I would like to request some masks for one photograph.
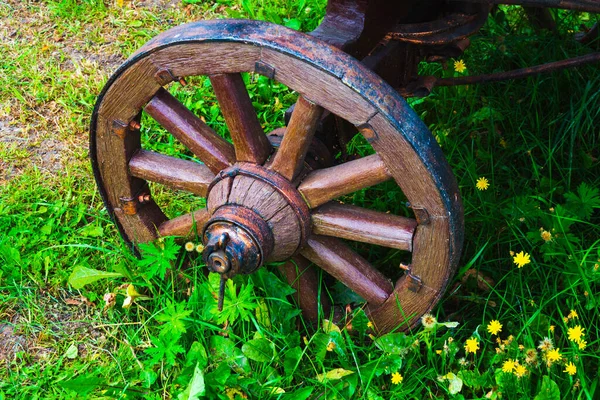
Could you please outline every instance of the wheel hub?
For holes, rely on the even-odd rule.
[[[239,163],[221,172],[210,185],[207,200],[207,208],[211,214],[211,219],[206,223],[202,237],[205,248],[204,253],[204,260],[210,271],[221,273],[222,280],[219,305],[221,306],[225,280],[237,274],[250,274],[267,262],[287,260],[302,247],[310,230],[310,216],[308,206],[293,184],[280,175],[264,167],[248,163]]]

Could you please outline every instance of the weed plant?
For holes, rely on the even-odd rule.
[[[337,283],[323,288],[320,294],[346,306],[341,321],[323,314],[315,327],[304,321],[292,299],[294,291],[271,266],[227,282],[223,312],[217,310],[218,275],[206,273],[198,240],[181,244],[172,237],[140,246],[139,260],[122,242],[97,193],[85,152],[87,128],[96,96],[114,68],[152,36],[169,27],[200,18],[261,18],[304,31],[314,29],[324,12],[324,1],[234,0],[138,3],[89,0],[52,0],[32,2],[0,2],[0,303],[0,399],[142,398],[147,399],[396,399],[413,398],[600,399],[599,379],[600,187],[600,76],[596,65],[495,84],[436,89],[429,97],[408,100],[435,135],[457,178],[465,207],[465,247],[458,269],[439,305],[414,328],[377,337],[356,295]],[[594,15],[553,10],[558,32],[534,30],[519,7],[497,8],[461,59],[421,65],[422,74],[457,76],[501,71],[588,53],[598,44],[583,46],[573,40],[573,33],[598,21]],[[284,125],[284,112],[298,96],[276,82],[251,74],[243,76],[265,132]],[[197,77],[184,87],[174,82],[170,91],[225,138],[228,133],[208,80]],[[344,201],[383,211],[407,214],[404,198],[395,185],[387,183],[346,197]],[[147,117],[143,118],[144,145],[165,154],[191,159],[192,155]],[[204,200],[155,186],[152,193],[170,216],[202,207]],[[391,275],[406,256],[369,246],[355,248]],[[373,150],[357,137],[347,148],[349,154],[366,155]]]

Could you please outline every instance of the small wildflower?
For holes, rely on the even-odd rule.
[[[534,299],[531,299],[529,300],[530,306],[535,307],[536,305],[536,303]]]
[[[452,343],[454,340],[454,338],[452,337],[448,337],[448,343]]]
[[[558,351],[561,349],[557,348],[551,350],[546,353],[546,357],[548,361],[552,362],[560,360],[562,357],[561,353]]]
[[[570,362],[565,365],[565,369],[564,372],[565,372],[572,376],[576,374],[577,370],[576,366],[571,362]]]
[[[436,350],[436,354],[441,355],[442,354],[442,350]]]
[[[571,319],[578,318],[578,315],[576,311],[572,309],[571,309],[569,314],[568,315],[568,319]]]
[[[550,325],[549,330],[551,333],[554,333],[555,329],[555,325]]]
[[[334,350],[336,346],[336,344],[332,341],[330,341],[327,346],[326,350],[330,352]]]
[[[515,252],[511,250],[510,252],[509,250],[509,253],[511,257],[515,255]]]
[[[421,317],[421,322],[423,326],[427,329],[431,329],[432,328],[436,325],[437,321],[435,317],[431,314],[427,313]]]
[[[511,373],[516,367],[517,363],[511,359],[509,359],[503,363],[502,367],[502,371],[507,373]]]
[[[584,340],[580,340],[578,343],[577,341],[579,350],[584,350],[587,346],[587,342]]]
[[[534,349],[528,349],[525,353],[525,363],[530,365],[534,365],[534,367],[537,363],[537,359],[538,355],[536,350]]]
[[[506,148],[507,148],[507,143],[505,139],[503,138],[501,138],[499,143],[501,147]]]
[[[487,330],[490,334],[495,335],[502,331],[502,327],[503,325],[497,320],[492,320],[487,326]]]
[[[471,339],[467,339],[467,340],[464,347],[466,352],[469,353],[476,353],[476,352],[479,348],[479,343],[477,339],[473,337],[469,338]]]
[[[466,71],[466,65],[464,61],[463,60],[459,60],[454,62],[454,70],[459,73],[464,73],[462,72]]]
[[[588,297],[589,296],[589,292],[586,290],[587,291],[583,291],[585,292],[583,293],[585,297]]]
[[[524,345],[520,344],[519,343],[518,347],[520,351],[523,351],[524,349]]]
[[[525,366],[519,364],[515,366],[514,374],[519,378],[520,378],[526,374],[527,370],[525,367]]]
[[[489,181],[484,177],[479,177],[476,183],[476,188],[481,191],[486,190],[489,188]]]
[[[468,366],[469,362],[463,357],[458,360],[459,365],[463,366],[464,367]]]
[[[367,326],[367,327],[372,329],[374,326],[372,322],[370,321],[368,321]]]
[[[196,252],[201,253],[203,252],[204,248],[205,247],[201,244],[198,244],[196,247]]]
[[[539,343],[538,348],[544,352],[546,352],[552,350],[554,347],[553,340],[548,337],[544,337]]]
[[[395,371],[392,375],[392,379],[391,380],[394,385],[396,385],[402,382],[403,381],[403,377],[400,373],[396,372]]]
[[[552,235],[549,231],[543,230],[542,230],[540,234],[541,238],[546,242],[548,242],[552,240]]]
[[[525,265],[530,263],[530,256],[529,254],[522,251],[518,253],[513,258],[513,262],[519,267],[517,268],[521,268]]]
[[[567,330],[569,340],[573,341],[574,342],[578,342],[583,339],[585,327],[584,329],[579,325],[577,325],[573,327],[568,329],[568,332]]]
[[[191,242],[187,242],[185,245],[185,250],[189,252],[193,251],[195,247],[195,245]]]
[[[568,323],[569,320],[568,317],[564,316],[566,317],[563,317],[563,321],[565,324]]]

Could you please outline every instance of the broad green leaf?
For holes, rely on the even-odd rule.
[[[323,382],[325,379],[330,380],[337,380],[354,373],[354,371],[346,370],[342,368],[338,368],[327,372],[327,373],[317,375],[316,378],[318,381]]]
[[[391,333],[380,337],[375,340],[375,344],[378,348],[387,353],[402,355],[406,353],[411,344],[410,340],[407,337],[404,333]]]
[[[73,359],[77,358],[78,354],[78,348],[75,344],[71,344],[65,353],[65,357],[70,358],[68,359]]]
[[[91,375],[84,375],[77,378],[67,381],[59,382],[59,386],[72,391],[77,392],[80,396],[84,397],[99,386],[105,381],[95,376]]]
[[[534,400],[560,400],[561,396],[559,388],[556,382],[555,382],[548,376],[544,376],[543,378],[540,392],[537,394]]]
[[[449,383],[449,390],[450,394],[454,395],[458,393],[462,390],[463,382],[460,378],[453,373],[449,373],[446,375],[446,379],[448,379]]]
[[[326,319],[324,319],[323,322],[323,329],[325,333],[335,332],[340,333],[341,333],[341,331],[339,327],[332,322]]]
[[[267,362],[272,360],[275,354],[275,349],[273,344],[267,339],[260,338],[258,339],[253,339],[245,343],[242,347],[242,352],[250,359],[259,362]]]
[[[82,266],[76,266],[70,276],[68,280],[69,284],[75,289],[81,289],[86,285],[102,279],[120,277],[124,276],[120,273],[114,272],[109,272],[97,270],[89,268]]]
[[[295,391],[292,393],[287,393],[278,398],[281,400],[305,400],[309,398],[309,397],[312,393],[314,389],[314,387],[305,387]]]
[[[284,371],[286,376],[290,378],[292,377],[301,358],[303,353],[300,347],[297,346],[292,348],[285,353],[284,362]]]
[[[178,397],[179,400],[196,400],[205,395],[206,391],[205,383],[204,378],[204,374],[203,370],[199,364],[195,364],[194,373],[189,383],[184,392],[181,393]]]
[[[104,232],[102,226],[87,225],[81,229],[80,232],[81,235],[87,237],[100,237],[104,235]]]

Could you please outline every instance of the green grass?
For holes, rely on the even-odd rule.
[[[170,239],[142,248],[143,260],[136,259],[119,237],[101,202],[87,158],[87,130],[95,98],[114,69],[147,40],[169,27],[202,18],[249,17],[268,20],[306,31],[315,28],[324,11],[323,1],[302,1],[289,6],[281,1],[220,1],[212,3],[186,0],[174,6],[106,3],[94,0],[68,0],[27,3],[12,1],[0,3],[0,204],[0,399],[143,398],[212,398],[335,399],[448,398],[564,399],[594,399],[599,397],[600,249],[600,76],[596,65],[502,83],[453,88],[436,88],[429,98],[408,100],[436,136],[457,177],[465,208],[465,245],[458,271],[434,314],[438,321],[458,322],[457,326],[438,325],[375,338],[359,305],[353,302],[347,318],[351,325],[331,324],[326,314],[315,328],[302,319],[274,265],[228,283],[224,313],[216,311],[217,276],[206,276],[197,251],[187,252]],[[506,7],[493,15],[462,58],[470,75],[517,68],[591,52],[571,39],[572,32],[597,21],[597,16],[558,11],[559,34],[534,31],[518,7]],[[265,130],[282,126],[284,111],[297,96],[275,82],[251,74],[244,77]],[[228,134],[208,81],[190,79],[188,87],[173,84],[170,91],[226,138]],[[395,185],[387,183],[350,195],[343,200],[382,211],[409,213]],[[155,186],[152,193],[170,216],[198,208],[205,201]],[[164,154],[191,154],[147,118],[143,120],[143,141]],[[380,268],[398,272],[397,265],[408,260],[404,254],[358,245],[354,247]],[[80,288],[69,276],[91,270],[107,271],[118,277],[97,280]],[[343,305],[357,300],[340,285],[321,291]],[[538,346],[547,336],[562,355],[549,364]],[[445,70],[438,64],[422,64],[422,72],[441,76],[459,75],[450,62]],[[582,326],[587,344],[581,348],[567,333],[576,326]],[[501,370],[510,359],[527,369],[522,377]],[[364,155],[373,150],[357,138],[349,146],[350,153]],[[531,262],[519,269],[513,262],[513,253],[528,253]],[[499,320],[503,329],[496,337],[485,329],[492,320]],[[475,353],[465,353],[466,341],[475,338],[479,346]],[[488,190],[476,190],[476,181],[484,176],[490,183]],[[571,362],[578,369],[573,376],[563,371]],[[400,384],[391,383],[395,372],[404,376]]]

